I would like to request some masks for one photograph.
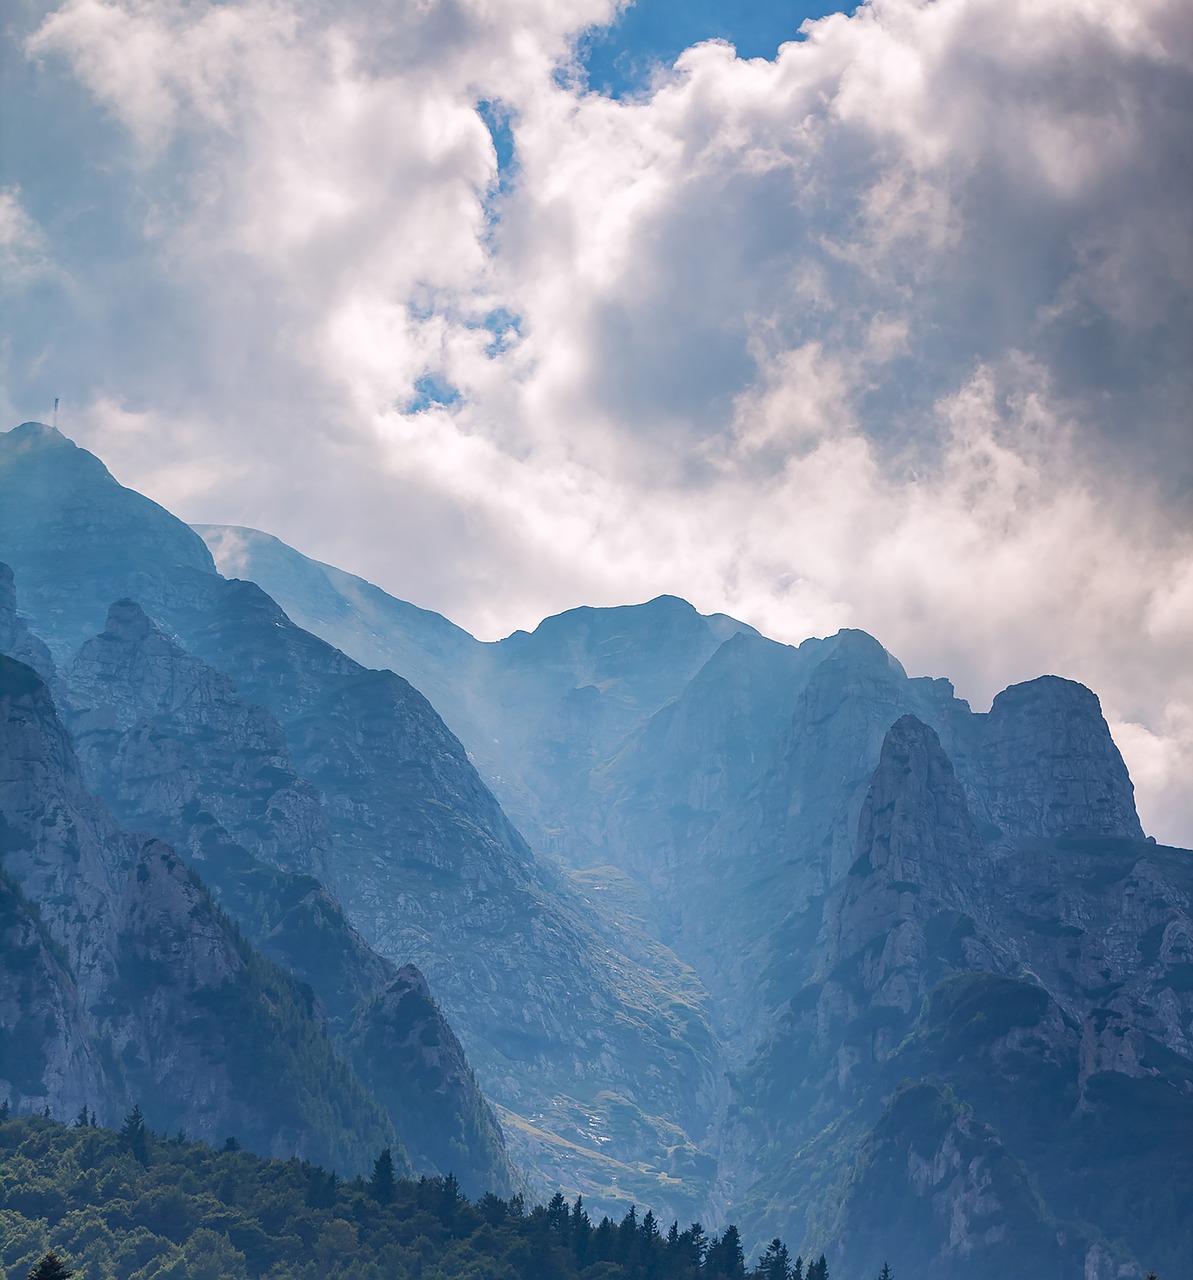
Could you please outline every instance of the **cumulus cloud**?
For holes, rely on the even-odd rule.
[[[432,0],[416,6],[276,0],[178,6],[162,0],[70,0],[53,10],[26,6],[18,53],[27,118],[64,152],[17,148],[15,241],[56,271],[57,286],[30,293],[6,358],[10,394],[27,417],[63,389],[71,433],[103,454],[118,475],[195,520],[256,524],[488,635],[534,623],[545,611],[674,591],[792,640],[847,624],[869,628],[914,670],[949,675],[980,705],[1004,684],[1053,669],[1099,691],[1137,778],[1145,825],[1170,839],[1193,840],[1193,804],[1178,785],[1193,764],[1193,581],[1191,395],[1193,20],[1181,0],[879,0],[808,25],[771,60],[741,58],[723,41],[692,47],[637,96],[616,101],[585,90],[571,60],[585,31],[614,18],[616,0]],[[489,126],[508,120],[514,158],[502,169]]]

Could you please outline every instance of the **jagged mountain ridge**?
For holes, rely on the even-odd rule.
[[[918,1224],[901,1245],[928,1276],[1016,1265],[1022,1275],[1139,1275],[1150,1233],[1169,1269],[1187,1261],[1189,1239],[1173,1229],[1188,1163],[1166,1167],[1158,1138],[1186,1124],[1188,1014],[1181,997],[1188,933],[1183,854],[1142,842],[1127,777],[1092,693],[1051,676],[1008,690],[985,716],[975,716],[944,681],[911,680],[874,639],[854,631],[791,649],[745,633],[719,635],[690,608],[667,598],[628,610],[576,610],[511,647],[511,675],[485,694],[538,826],[571,873],[536,862],[542,881],[577,903],[587,894],[601,926],[570,935],[572,944],[616,933],[624,980],[683,997],[673,1035],[688,1048],[666,1067],[681,1080],[706,1029],[701,979],[712,989],[723,1042],[740,1068],[712,1137],[720,1163],[710,1208],[736,1203],[759,1233],[794,1211],[812,1226],[792,1236],[838,1241],[836,1259],[861,1273],[875,1211]],[[194,586],[193,565],[140,565],[141,594],[153,597],[155,576],[169,579],[146,612],[193,656],[231,677],[240,699],[269,704],[297,778],[323,768],[327,742],[355,747],[351,772],[383,777],[395,758],[439,765],[449,806],[467,806],[471,785],[450,773],[462,756],[392,679],[365,677],[297,630],[267,597],[247,584]],[[631,1099],[560,1096],[548,1129],[527,1125],[522,1141],[550,1145],[572,1124],[579,1139],[647,1150],[668,1137],[689,1168],[703,1157],[686,1129],[643,1110]],[[335,770],[318,781],[333,832],[354,875],[381,831],[412,814],[411,849],[444,850],[447,829],[418,813],[430,790],[418,782],[384,811],[355,812],[363,792]],[[906,807],[906,830],[878,821],[878,811],[908,800],[882,761],[891,726],[909,714],[937,739],[894,740],[933,803]],[[1161,1168],[1168,1191],[1133,1228],[1119,1196]],[[1021,1113],[1075,1153],[1071,1166],[1050,1164]],[[1100,1131],[1132,1147],[1131,1179],[1116,1179]],[[480,825],[498,847],[497,872],[518,868],[491,808]],[[1094,1156],[1099,1168],[1080,1197],[1066,1196],[1064,1183]],[[449,857],[441,862],[440,903],[469,870]],[[667,672],[677,624],[684,635],[708,633]],[[619,932],[601,918],[600,900],[626,912]],[[1172,1123],[1146,1132],[1144,1098]],[[693,1079],[716,1082],[716,1044]],[[874,855],[883,837],[900,847],[895,860]],[[44,619],[53,626],[67,593],[58,591]],[[592,1117],[618,1118],[619,1129],[604,1136]],[[921,1092],[900,1088],[904,1074],[925,1083]],[[1033,1105],[1040,1079],[1057,1086]],[[642,1066],[614,1063],[626,1081]]]
[[[349,651],[367,641],[374,658],[420,652],[418,667],[429,689],[453,688],[449,700],[469,708],[458,731],[483,772],[496,735],[508,759],[491,785],[541,779],[541,770],[517,745],[533,739],[535,756],[564,758],[587,777],[568,798],[551,782],[518,816],[532,826],[550,812],[542,843],[569,865],[585,869],[611,864],[647,888],[651,926],[711,986],[722,1032],[744,1041],[797,980],[783,952],[806,951],[820,926],[825,895],[851,863],[858,819],[886,731],[901,715],[914,714],[942,735],[975,822],[987,837],[1056,834],[1082,824],[1101,833],[1142,838],[1129,778],[1092,693],[1070,681],[1047,677],[1003,691],[986,714],[973,713],[945,679],[912,678],[872,636],[849,630],[795,647],[777,644],[730,620],[716,620],[704,663],[680,662],[669,680],[652,679],[668,648],[656,639],[674,605],[666,598],[630,609],[572,611],[537,628],[546,690],[533,706],[527,675],[504,676],[507,646],[526,644],[527,632],[473,649],[461,667],[438,666],[440,650],[425,636],[437,634],[441,618],[385,598],[377,588],[305,558],[266,535],[205,525],[213,549],[246,573],[256,574],[284,603]],[[571,723],[561,707],[595,697],[590,656],[576,657],[576,621],[607,614],[589,627],[614,642],[619,688],[629,686],[640,696],[620,697],[619,737],[578,714]],[[724,891],[726,867],[748,879],[729,896]],[[353,602],[368,595],[371,610],[362,622]],[[503,692],[508,682],[522,691],[520,700]],[[317,584],[316,605],[303,598]]]
[[[363,579],[305,557],[266,533],[241,527],[198,525],[226,574],[259,582],[296,622],[367,665],[399,671],[424,693],[458,736],[508,814],[536,847],[558,853],[575,865],[569,853],[581,840],[587,853],[580,865],[590,865],[604,844],[601,828],[605,806],[593,794],[593,774],[621,741],[652,712],[678,694],[728,638],[737,634],[758,637],[752,627],[722,615],[702,616],[686,602],[667,595],[642,606],[597,609],[581,607],[544,620],[533,632],[518,631],[495,643],[481,642],[442,616],[391,597]],[[589,817],[582,834],[575,819],[581,811]]]
[[[739,1141],[788,1151],[744,1197],[746,1220],[790,1229],[818,1216],[832,1227],[842,1261],[860,1267],[880,1234],[926,1277],[1004,1275],[1008,1233],[1039,1274],[1137,1275],[1145,1262],[1178,1273],[1193,1254],[1193,1237],[1178,1208],[1193,1191],[1193,1165],[1177,1134],[1193,1135],[1193,997],[1184,973],[1193,942],[1193,857],[1128,836],[1089,832],[1056,837],[1025,835],[984,843],[937,734],[907,715],[889,730],[862,809],[852,866],[828,898],[826,941],[816,972],[788,1003],[769,1040],[744,1075]],[[1162,1167],[1167,1179],[1145,1215],[1133,1203],[1140,1176]],[[831,1131],[834,1160],[854,1171],[844,1185],[829,1185],[818,1146]]]
[[[351,1054],[361,1081],[380,1099],[408,1145],[417,1172],[454,1172],[468,1193],[507,1192],[515,1186],[496,1119],[479,1095],[461,1048],[412,966],[401,971],[368,948],[313,870],[326,877],[327,823],[313,787],[293,773],[279,726],[262,706],[245,706],[230,679],[184,651],[129,600],[112,605],[104,632],[83,644],[60,683],[75,711],[67,717],[91,787],[105,798],[128,827],[151,831],[177,845],[215,890],[220,901],[262,951],[314,989],[332,1031],[348,1048],[391,1035],[403,992],[421,986],[423,1005],[414,1044],[403,1039],[390,1057]]]
[[[786,1222],[792,1238],[841,1235],[841,1260],[860,1268],[867,1235],[865,1205],[884,1152],[902,1151],[908,1199],[889,1208],[929,1224],[908,1251],[931,1276],[1007,1266],[1010,1231],[1023,1274],[1141,1275],[1151,1233],[1170,1268],[1193,1269],[1193,1245],[1178,1227],[1177,1191],[1137,1229],[1121,1200],[1149,1166],[1163,1167],[1162,1129],[1139,1120],[1138,1098],[1159,1089],[1160,1110],[1186,1131],[1190,1017],[1181,995],[1187,946],[1187,851],[1162,850],[1142,838],[1129,778],[1091,691],[1051,675],[1004,690],[986,714],[974,714],[945,680],[911,679],[881,645],[861,632],[845,632],[792,649],[743,632],[722,643],[693,677],[654,706],[639,705],[602,759],[568,737],[567,720],[550,716],[558,691],[512,731],[498,714],[481,729],[474,704],[491,694],[466,683],[475,666],[462,666],[455,700],[471,709],[459,730],[483,770],[488,746],[468,735],[488,731],[511,743],[531,725],[555,727],[554,752],[591,772],[575,810],[558,814],[550,847],[595,887],[625,901],[710,986],[719,1030],[742,1068],[719,1140],[720,1196],[743,1211],[747,1227],[761,1239]],[[861,875],[876,838],[874,788],[890,727],[909,715],[936,747],[899,746],[923,756],[933,818],[902,841],[912,877]],[[1019,1002],[1029,1009],[986,1042],[984,1062],[1005,1093],[994,1099],[940,1052],[977,1014]],[[1030,1071],[1018,1078],[1011,1066],[1034,1036],[1048,1045],[1037,1069],[1056,1081],[1057,1104],[1040,1119],[1055,1140],[1073,1143],[1073,1161],[1057,1165],[1014,1114],[1032,1115]],[[1100,1124],[1139,1148],[1128,1177],[1083,1173]],[[981,1187],[948,1176],[966,1142],[1006,1195],[989,1195],[983,1224]],[[797,1027],[824,999],[841,1029],[833,1045],[799,1041]],[[351,600],[341,595],[336,619],[311,620],[350,649],[358,640]],[[974,1228],[950,1254],[948,1215],[927,1213],[925,1196],[955,1209]],[[883,972],[882,986],[856,988],[831,975],[834,964]],[[265,563],[259,576],[295,610],[304,608],[298,589]],[[392,654],[411,644],[409,615],[393,611]],[[930,874],[932,847],[956,856],[960,874]],[[899,1093],[900,1072],[936,1080],[926,1093]],[[837,1175],[809,1175],[816,1153],[832,1152]],[[1169,1171],[1168,1187],[1191,1186],[1188,1158]],[[534,762],[515,759],[504,767],[521,779],[536,778]],[[833,1185],[844,1165],[855,1168],[856,1195]],[[550,789],[523,804],[534,814],[561,798]],[[240,571],[257,574],[252,544],[240,543]],[[585,695],[585,666],[573,663],[573,701]],[[1012,1192],[1025,1179],[1047,1181],[1046,1195]],[[1094,1188],[1082,1200],[1064,1189],[1075,1178]],[[556,685],[569,660],[564,646],[553,655]],[[649,639],[623,632],[623,655]],[[1089,1123],[1066,1124],[1068,1098]],[[909,1118],[936,1115],[919,1136]],[[930,1159],[913,1144],[934,1133]],[[387,644],[380,625],[371,642],[379,655]],[[437,661],[424,647],[423,670]]]
[[[171,526],[158,540],[168,553],[157,561],[145,536],[129,552],[99,557],[112,601],[128,596],[185,652],[231,679],[242,702],[264,706],[280,726],[292,768],[318,791],[331,833],[336,889],[352,923],[384,956],[419,963],[465,1044],[486,1090],[506,1108],[507,1125],[534,1150],[542,1184],[559,1182],[609,1206],[658,1193],[685,1216],[703,1204],[712,1170],[695,1148],[715,1105],[719,1067],[698,981],[673,959],[660,972],[644,969],[624,953],[637,939],[554,866],[535,858],[426,700],[397,674],[369,671],[297,626],[254,583],[227,581],[199,566],[200,557],[175,555],[179,523],[151,503],[145,506],[48,428],[27,426],[0,438],[0,482],[20,500],[0,507],[0,554],[11,557],[18,576],[58,574],[57,582],[32,582],[21,603],[35,629],[44,632],[69,672],[77,647],[103,632],[102,585],[73,597],[65,583],[71,563],[63,528],[100,541],[134,515]],[[50,565],[41,553],[43,524],[56,531],[58,555]],[[617,1161],[600,1152],[612,1130],[626,1135]],[[40,473],[63,470],[73,479],[55,488]],[[589,1079],[594,1062],[604,1078],[596,1090]]]

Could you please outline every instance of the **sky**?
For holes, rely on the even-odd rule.
[[[670,591],[790,642],[854,625],[875,634],[915,674],[947,675],[978,710],[1004,685],[1054,671],[1095,688],[1132,771],[1146,830],[1193,845],[1193,9],[1182,0],[873,0],[847,13],[789,2],[558,0],[190,0],[15,0],[5,8],[0,119],[1,407],[8,427],[61,406],[61,429],[102,457],[116,476],[191,521],[257,526],[491,639],[573,605],[628,603]]]

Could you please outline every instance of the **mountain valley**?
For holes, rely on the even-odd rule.
[[[111,1123],[137,1102],[156,1126],[361,1173],[385,1145],[414,1174],[456,1174],[466,1194],[581,1195],[592,1214],[651,1208],[662,1222],[738,1223],[750,1250],[778,1235],[826,1255],[839,1280],[872,1280],[885,1256],[925,1280],[1021,1275],[1028,1280],[1177,1280],[1193,1262],[1193,853],[1149,841],[1137,816],[1131,782],[1093,691],[1052,674],[1009,687],[976,714],[945,679],[911,678],[874,637],[850,630],[790,647],[668,595],[634,607],[575,609],[492,644],[252,529],[184,525],[49,427],[26,422],[0,444],[0,712],[3,716],[0,1089],[20,1112],[95,1107]]]

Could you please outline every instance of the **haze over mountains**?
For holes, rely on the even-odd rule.
[[[1124,765],[1091,691],[1052,674],[1008,689],[976,715],[945,680],[911,679],[876,639],[855,630],[789,647],[669,596],[629,608],[573,610],[493,644],[250,529],[185,526],[48,427],[27,422],[0,438],[0,644],[4,652],[4,952],[0,1086],[22,1108],[97,1105],[111,1118],[137,1098],[155,1123],[360,1169],[382,1144],[403,1145],[414,1170],[455,1171],[470,1193],[521,1185],[583,1195],[592,1212],[650,1205],[661,1220],[739,1221],[750,1244],[779,1235],[825,1252],[845,1280],[878,1272],[884,1250],[924,1278],[1182,1276],[1193,1261],[1193,855],[1145,839]],[[254,1055],[269,1051],[270,1076],[297,1082],[284,1109],[254,1073]]]

